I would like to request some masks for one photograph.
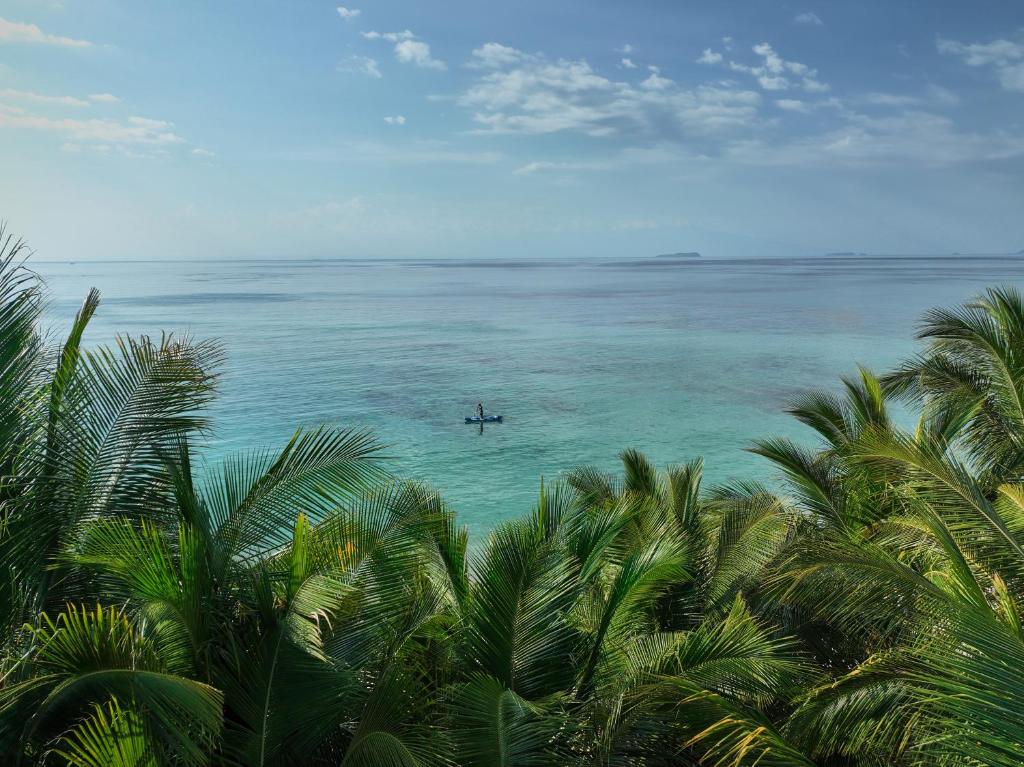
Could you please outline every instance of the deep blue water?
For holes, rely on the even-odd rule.
[[[393,470],[439,487],[476,534],[531,508],[542,475],[549,479],[582,462],[614,470],[619,450],[637,446],[662,465],[704,455],[710,481],[772,477],[763,460],[743,451],[757,436],[786,435],[808,440],[808,432],[782,412],[787,400],[808,387],[832,387],[859,362],[883,370],[914,351],[914,323],[925,308],[961,302],[989,285],[1024,280],[1024,259],[1008,257],[889,257],[670,261],[603,260],[495,261],[396,261],[324,260],[34,263],[52,289],[51,321],[65,328],[90,286],[99,286],[105,300],[87,336],[90,343],[108,342],[115,332],[158,334],[161,329],[221,339],[227,353],[213,433],[204,451],[211,462],[229,451],[283,444],[296,426],[327,422],[372,428],[387,445]],[[462,423],[479,401],[506,421],[480,430]]]

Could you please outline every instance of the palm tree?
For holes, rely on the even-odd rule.
[[[927,342],[926,350],[884,380],[888,391],[921,406],[925,414],[948,424],[949,433],[974,463],[988,490],[1004,483],[1024,480],[1024,300],[1017,289],[1011,287],[989,288],[985,293],[961,307],[950,309],[933,309],[924,316],[917,338]]]
[[[0,750],[11,763],[47,765],[436,765],[737,766],[1018,765],[1024,752],[1024,629],[1024,451],[1024,304],[1014,290],[993,290],[962,309],[930,312],[922,331],[927,351],[891,376],[863,370],[842,382],[842,393],[810,393],[791,409],[819,438],[818,447],[767,439],[752,448],[780,469],[787,493],[749,482],[706,489],[700,460],[662,471],[637,450],[623,452],[621,477],[582,467],[542,489],[531,514],[499,526],[475,549],[442,498],[427,487],[390,477],[372,435],[328,427],[298,433],[279,451],[247,451],[200,477],[193,469],[222,353],[216,345],[171,337],[116,340],[114,348],[92,347],[83,340],[100,298],[90,291],[64,343],[54,345],[41,328],[42,286],[24,264],[25,246],[0,230],[0,620]],[[906,432],[889,408],[896,397],[920,409],[917,427]]]
[[[1015,359],[1024,349],[1024,337],[1014,335],[1024,312],[1012,291],[994,291],[961,310],[936,310],[927,316],[924,337],[939,338],[927,354],[881,381],[862,370],[860,383],[846,380],[846,400],[825,394],[808,395],[793,411],[822,436],[825,447],[817,454],[780,440],[760,442],[755,449],[782,467],[806,522],[769,582],[768,597],[796,614],[799,626],[814,627],[819,641],[808,642],[826,678],[809,692],[782,731],[791,741],[816,758],[892,764],[1018,764],[1023,719],[1011,689],[1020,682],[1015,672],[996,671],[1024,652],[1019,617],[1024,526],[1022,486],[1015,483],[995,484],[1007,471],[1020,428],[1006,412],[1010,369],[997,361]],[[921,419],[914,433],[903,433],[885,411],[888,396],[906,396],[922,405]],[[941,371],[963,373],[957,387]]]
[[[693,739],[701,732],[731,718],[757,718],[757,705],[785,701],[803,672],[792,643],[774,635],[752,615],[740,595],[778,550],[790,524],[778,505],[736,500],[723,491],[705,502],[700,497],[701,466],[698,461],[660,476],[642,453],[623,453],[624,481],[585,467],[570,473],[567,484],[543,487],[532,516],[497,527],[475,558],[469,592],[461,608],[465,633],[458,649],[466,675],[453,687],[451,711],[459,765],[677,763],[726,746]],[[780,746],[780,739],[769,727],[747,751],[763,755]]]
[[[201,763],[223,728],[225,748],[235,744],[251,763],[269,763],[267,736],[276,681],[289,649],[316,658],[321,641],[317,619],[327,619],[349,590],[338,587],[340,559],[329,569],[306,553],[304,530],[352,502],[383,476],[376,443],[366,433],[324,429],[295,436],[280,454],[259,453],[227,461],[221,473],[198,489],[191,474],[190,442],[206,428],[201,409],[213,394],[219,351],[215,345],[173,339],[118,339],[116,349],[83,350],[82,337],[100,299],[91,291],[61,348],[51,356],[40,329],[41,289],[22,262],[24,245],[0,234],[0,336],[3,451],[2,522],[0,529],[0,613],[6,628],[0,692],[0,742],[5,753],[39,761],[58,751],[73,762],[92,745],[120,749],[125,738],[158,762],[167,753],[188,763]],[[236,703],[224,728],[221,708],[232,704],[232,670],[263,705],[250,710]]]

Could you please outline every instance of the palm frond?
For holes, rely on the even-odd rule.
[[[12,724],[11,714],[23,711],[20,737],[23,749],[35,742],[45,743],[61,733],[93,705],[115,699],[132,702],[132,709],[143,722],[147,733],[158,736],[162,747],[189,763],[200,763],[221,729],[223,696],[212,687],[167,672],[153,645],[134,630],[126,618],[112,609],[68,607],[55,621],[44,615],[42,627],[32,630],[38,646],[30,662],[35,672],[30,678],[0,690],[0,717],[5,729]]]
[[[551,542],[546,541],[536,525],[524,520],[502,525],[491,534],[474,567],[475,577],[467,616],[466,658],[473,668],[497,680],[508,689],[526,698],[536,699],[570,687],[573,674],[572,655],[579,637],[566,618],[578,590],[574,570]]]
[[[279,454],[259,453],[229,459],[216,479],[207,484],[201,494],[210,513],[221,546],[243,558],[249,558],[287,546],[292,522],[300,512],[304,514],[315,524],[344,507],[361,491],[386,475],[378,462],[380,451],[378,443],[366,432],[322,428],[309,432],[298,431]]]
[[[556,699],[542,703],[533,703],[523,698],[492,677],[474,674],[456,688],[452,695],[451,706],[458,763],[470,767],[510,767],[521,765],[532,767],[554,767],[565,763],[565,755],[559,753],[559,736],[563,733],[564,719]]]
[[[92,713],[63,735],[50,750],[52,754],[63,759],[69,767],[157,767],[164,754],[159,754],[145,731],[144,725],[131,708],[124,709],[115,698],[104,705],[94,705]]]

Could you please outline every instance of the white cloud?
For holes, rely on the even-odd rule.
[[[533,161],[520,166],[512,172],[516,175],[524,176],[549,173],[563,175],[578,172],[606,172],[654,165],[664,169],[668,165],[693,159],[692,155],[682,151],[677,147],[665,145],[658,145],[650,148],[628,147],[599,160],[551,161],[547,160]]]
[[[361,9],[349,8],[342,6],[337,6],[337,12],[341,18],[347,21],[353,20],[361,15]]]
[[[383,76],[377,60],[370,57],[353,54],[338,65],[339,71],[360,73],[375,79],[379,79]]]
[[[413,64],[418,67],[439,70],[444,70],[448,68],[445,62],[432,57],[429,44],[420,40],[409,29],[399,32],[389,32],[365,31],[361,33],[364,38],[374,40],[383,40],[394,43],[394,54],[399,62]]]
[[[394,116],[384,116],[384,122],[391,125],[403,125],[407,122],[405,116],[401,115]]]
[[[58,106],[83,107],[89,107],[89,101],[70,96],[59,96],[40,94],[33,92],[6,88],[0,90],[0,98],[18,101],[23,101],[40,104]]]
[[[490,150],[485,151],[465,149],[443,140],[424,140],[402,141],[400,131],[383,140],[342,141],[325,145],[300,145],[284,152],[286,159],[326,164],[394,166],[462,165],[479,166],[492,165],[503,161],[507,158],[502,153]]]
[[[79,48],[92,47],[91,42],[45,33],[36,24],[13,22],[0,17],[0,43],[37,43]]]
[[[895,94],[880,92],[872,92],[865,95],[862,100],[869,105],[880,106],[905,107],[919,103],[919,97],[911,95],[901,94]]]
[[[780,90],[786,90],[789,86],[789,82],[785,77],[772,75],[763,75],[758,77],[758,84],[765,90],[773,91]]]
[[[1000,39],[987,43],[972,43],[968,44],[939,37],[937,41],[937,48],[940,53],[955,56],[971,67],[992,67],[1000,83],[1006,91],[1024,92],[1024,41],[1015,41]]]
[[[794,17],[794,22],[800,24],[804,24],[818,26],[822,26],[823,24],[822,20],[815,13],[807,11],[799,14]]]
[[[871,92],[866,94],[859,99],[863,103],[874,106],[901,108],[920,106],[954,106],[960,104],[960,98],[952,91],[939,85],[929,84],[923,94],[896,94],[885,92]]]
[[[594,69],[588,62],[549,58],[504,47],[477,55],[474,67],[483,71],[457,98],[457,103],[469,111],[480,133],[517,133],[522,134],[577,133],[594,137],[617,136],[629,139],[634,148],[673,147],[674,159],[657,161],[697,163],[712,157],[739,164],[776,165],[871,166],[897,163],[910,167],[932,167],[1024,157],[1024,139],[1010,132],[976,133],[963,129],[950,118],[926,110],[956,105],[957,95],[945,88],[931,84],[910,95],[873,93],[844,100],[817,97],[830,88],[810,65],[786,59],[764,41],[751,49],[760,59],[754,66],[727,60],[715,63],[752,76],[763,90],[779,94],[770,122],[760,116],[763,96],[728,79],[686,88],[651,65],[648,78],[639,84],[617,80]],[[614,169],[627,160],[614,156],[588,161],[539,160],[520,165],[514,172],[521,176],[550,173],[560,178],[576,172]],[[794,137],[766,128],[825,109],[833,110],[822,118],[827,130],[810,123]],[[857,103],[885,109],[864,114],[851,108]]]
[[[780,99],[775,102],[780,109],[788,111],[800,112],[805,113],[810,111],[810,109],[806,103],[797,99]]]
[[[623,57],[621,60],[621,64],[624,68],[631,69],[636,69],[637,65],[631,59],[627,57]]]
[[[761,64],[753,66],[729,60],[728,65],[732,71],[750,74],[756,79],[762,89],[770,91],[788,90],[790,87],[801,88],[809,92],[825,92],[831,89],[829,85],[817,79],[817,70],[803,63],[786,60],[779,56],[768,42],[763,42],[752,47],[752,51],[763,59]]]
[[[430,47],[427,43],[417,40],[404,40],[396,43],[394,50],[397,60],[404,63],[412,63],[421,68],[443,70],[447,68],[445,62],[432,58]]]
[[[382,39],[391,42],[396,42],[415,39],[415,35],[411,31],[407,30],[396,32],[389,32],[383,33],[371,30],[360,33],[364,38],[373,40]]]
[[[631,44],[627,43],[620,48],[615,51],[622,54],[630,54],[634,52],[634,48]]]
[[[705,48],[700,56],[696,61],[697,63],[704,64],[713,65],[721,63],[723,60],[723,54],[713,51],[709,48]]]
[[[457,103],[470,111],[481,132],[541,134],[569,131],[597,137],[623,133],[645,134],[652,138],[666,134],[674,140],[684,135],[707,139],[713,134],[746,125],[755,120],[760,97],[754,92],[730,86],[716,86],[685,89],[660,73],[657,67],[649,67],[651,74],[640,86],[612,80],[598,73],[585,61],[551,60],[542,55],[516,51],[504,57],[506,65],[489,69],[458,97]]]
[[[85,98],[63,95],[54,95],[42,94],[10,88],[0,89],[0,98],[18,101],[25,101],[34,103],[58,106],[81,107],[87,107],[93,104],[110,104],[120,102],[120,98],[108,93],[90,94]]]
[[[472,51],[470,61],[465,66],[476,69],[495,69],[510,65],[525,58],[525,54],[514,48],[495,42],[487,42],[482,46]]]
[[[941,53],[959,56],[970,66],[984,66],[994,64],[998,65],[1024,58],[1024,44],[1003,39],[996,40],[989,43],[976,43],[966,44],[956,41],[944,39],[940,37],[937,41],[937,48]]]
[[[613,164],[609,162],[563,161],[533,161],[519,167],[512,172],[516,175],[524,176],[550,172],[606,171],[612,168]]]
[[[196,148],[191,149],[191,154],[198,157],[211,158],[215,157],[216,153],[212,151],[202,148]]]
[[[660,76],[658,68],[653,68],[650,75],[639,85],[646,90],[664,90],[670,88],[674,83],[671,79]]]
[[[846,111],[844,124],[839,128],[772,147],[759,139],[737,142],[727,149],[727,156],[736,161],[755,164],[796,166],[807,165],[887,166],[895,162],[912,166],[939,167],[964,163],[999,162],[1024,156],[1024,138],[1006,133],[982,134],[960,131],[950,118],[916,110],[909,110],[892,116],[874,117]]]
[[[83,144],[164,146],[182,143],[183,139],[173,132],[173,125],[165,121],[133,116],[124,120],[102,119],[53,118],[0,104],[0,128],[11,128],[54,133],[64,136],[66,140]]]

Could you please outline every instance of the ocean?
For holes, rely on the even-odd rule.
[[[989,285],[1019,283],[1024,277],[1024,258],[992,256],[948,257],[890,256],[712,260],[241,260],[32,263],[50,288],[49,321],[56,330],[65,330],[90,285],[100,288],[104,300],[87,334],[87,344],[107,343],[118,333],[159,335],[161,330],[220,339],[226,351],[219,398],[211,413],[215,428],[201,449],[207,466],[233,451],[283,445],[297,427],[329,423],[371,429],[386,446],[391,471],[438,487],[475,536],[532,508],[542,477],[549,482],[580,463],[615,471],[620,450],[639,447],[661,467],[704,455],[708,483],[745,479],[771,481],[776,476],[766,462],[744,450],[758,437],[786,436],[810,443],[812,434],[783,411],[795,395],[810,388],[835,388],[859,363],[880,371],[915,352],[913,332],[924,309],[962,302]],[[463,423],[479,403],[505,421],[481,428]]]

